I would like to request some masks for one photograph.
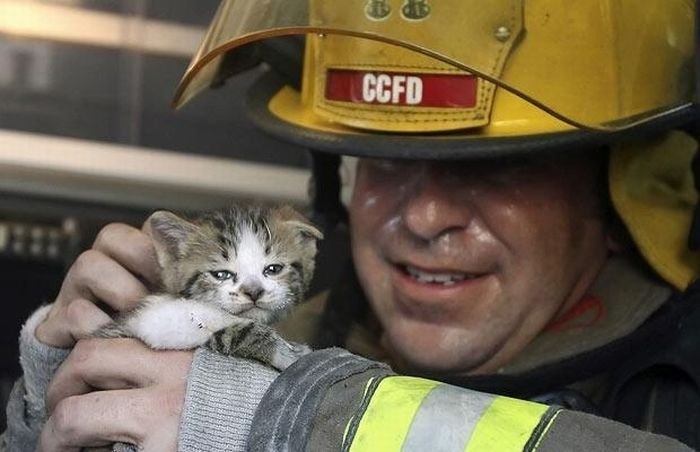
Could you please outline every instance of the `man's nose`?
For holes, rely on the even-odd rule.
[[[434,240],[446,234],[459,231],[467,228],[473,219],[474,211],[471,196],[467,195],[471,189],[467,180],[456,180],[456,175],[427,165],[421,169],[417,169],[411,190],[407,193],[403,204],[402,213],[403,221],[407,229],[415,236],[427,241]]]

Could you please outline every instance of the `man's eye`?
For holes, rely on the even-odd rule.
[[[281,272],[281,270],[285,267],[281,264],[272,264],[267,266],[266,266],[263,271],[263,275],[266,276],[270,276],[275,275]]]
[[[223,281],[228,280],[233,278],[233,274],[229,271],[225,270],[215,270],[209,272],[213,277],[219,281]]]

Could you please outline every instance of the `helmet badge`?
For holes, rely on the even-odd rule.
[[[401,15],[404,19],[412,21],[418,21],[427,18],[430,14],[431,8],[427,0],[405,0],[405,2],[401,8]],[[366,16],[372,20],[382,20],[387,18],[391,12],[391,7],[389,4],[389,0],[368,0],[365,8]]]

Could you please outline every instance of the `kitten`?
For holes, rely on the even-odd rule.
[[[111,323],[97,330],[94,335],[98,337],[136,337],[153,349],[191,349],[205,344],[217,353],[256,359],[282,371],[310,349],[304,345],[288,343],[267,324],[282,318],[288,310],[302,301],[314,272],[317,241],[323,237],[321,232],[291,207],[267,207],[251,205],[239,205],[227,209],[210,212],[188,220],[166,211],[158,211],[150,216],[145,225],[151,234],[161,269],[163,291],[148,296],[134,309],[120,315]]]

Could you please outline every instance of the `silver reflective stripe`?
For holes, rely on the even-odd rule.
[[[447,452],[452,452],[465,449],[474,429],[478,423],[482,415],[494,400],[495,396],[448,385],[439,385],[428,394],[417,411],[403,445],[402,450],[408,452],[416,451]]]

